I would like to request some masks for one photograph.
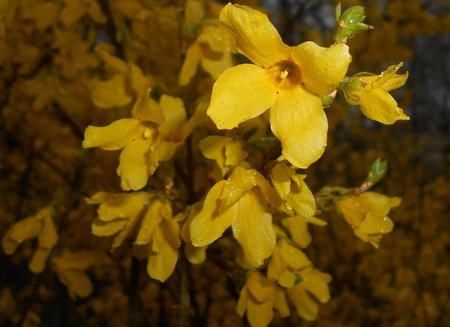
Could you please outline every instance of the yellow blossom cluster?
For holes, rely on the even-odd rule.
[[[323,256],[312,248],[317,233],[332,228],[335,217],[360,239],[378,249],[383,236],[393,230],[394,219],[389,218],[391,209],[400,205],[401,199],[370,190],[386,174],[373,165],[364,179],[329,187],[322,183],[311,188],[310,171],[325,158],[334,128],[332,103],[341,94],[350,105],[357,106],[368,119],[388,125],[408,118],[390,92],[405,85],[409,73],[399,73],[403,63],[394,64],[377,74],[362,72],[350,75],[355,58],[350,40],[356,27],[368,27],[352,18],[354,6],[336,17],[342,38],[335,37],[331,45],[309,40],[293,46],[287,45],[257,0],[222,5],[209,0],[157,1],[125,0],[0,1],[0,41],[1,87],[9,90],[0,95],[1,125],[6,140],[13,140],[19,145],[28,144],[27,160],[21,160],[23,154],[12,151],[7,160],[17,170],[10,178],[20,197],[35,199],[28,203],[11,196],[17,219],[0,212],[10,220],[1,226],[3,252],[28,264],[30,271],[43,277],[36,280],[32,296],[46,300],[61,295],[51,287],[56,283],[74,300],[85,298],[79,309],[89,325],[99,325],[105,319],[112,326],[124,324],[126,319],[110,319],[128,304],[128,325],[189,325],[201,318],[200,326],[221,319],[231,326],[241,321],[232,316],[226,318],[209,294],[221,295],[223,306],[247,319],[251,326],[264,327],[282,318],[312,321],[319,317],[319,305],[331,301],[332,275],[324,273]],[[39,308],[25,308],[22,317],[7,316],[5,321],[25,325],[40,321]],[[0,293],[0,305],[14,302],[9,288]],[[136,313],[139,308],[156,313],[150,319]],[[120,151],[119,156],[98,150]],[[119,287],[125,278],[129,286]],[[356,6],[359,15],[365,9]]]

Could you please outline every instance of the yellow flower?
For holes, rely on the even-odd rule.
[[[316,211],[316,206],[314,196],[304,181],[305,175],[296,174],[295,170],[282,163],[277,163],[272,169],[270,174],[273,185],[282,199],[285,200],[281,209],[288,214],[292,216],[296,214],[308,217],[314,215]]]
[[[267,277],[278,282],[282,287],[290,288],[294,286],[296,280],[296,276],[299,271],[308,267],[312,267],[312,264],[303,252],[282,239],[283,240],[278,241],[277,245],[272,255],[268,266]]]
[[[233,235],[243,248],[247,260],[250,265],[257,267],[261,265],[265,259],[271,255],[275,246],[276,238],[272,223],[272,216],[266,203],[270,203],[276,206],[280,205],[281,200],[262,175],[255,170],[238,166],[233,171],[228,180],[223,180],[215,184],[208,192],[202,210],[193,218],[190,228],[190,233],[193,245],[197,247],[205,246],[217,240],[229,226],[232,226]]]
[[[113,249],[119,246],[128,238],[134,239],[134,255],[141,257],[148,257],[147,273],[153,278],[163,282],[173,273],[178,257],[178,249],[181,245],[179,237],[180,232],[178,224],[173,218],[170,205],[152,197],[152,195],[144,193],[128,193],[114,194],[103,192],[99,192],[86,201],[91,204],[100,204],[98,211],[98,216],[92,225],[92,234],[99,236],[111,236],[117,234],[112,245]]]
[[[85,200],[89,204],[101,204],[97,210],[98,216],[92,224],[92,233],[97,236],[109,236],[116,235],[111,248],[116,248],[122,245],[125,239],[133,233],[135,228],[142,218],[143,211],[147,202],[151,199],[152,195],[145,193],[121,193],[117,194],[100,192]]]
[[[359,195],[356,195],[343,198],[337,201],[337,205],[342,213],[345,220],[353,227],[355,235],[361,239],[372,244],[376,248],[378,248],[382,235],[391,232],[393,228],[393,223],[387,215],[392,207],[396,207],[401,203],[401,199],[397,197],[391,198],[381,194],[373,192],[366,192]]]
[[[408,73],[402,74],[395,74],[402,67],[403,63],[400,64],[390,67],[379,75],[359,75],[354,76],[347,81],[348,89],[343,88],[346,96],[350,101],[360,106],[362,112],[370,119],[386,124],[392,124],[399,120],[408,120],[410,119],[397,104],[394,98],[388,92],[403,86],[408,78]]]
[[[238,51],[256,64],[243,64],[230,68],[223,73],[214,84],[210,106],[207,113],[219,129],[232,129],[241,123],[259,115],[270,108],[270,120],[272,131],[281,142],[283,156],[295,166],[301,168],[306,168],[320,157],[325,149],[328,125],[320,97],[332,93],[344,77],[351,59],[347,44],[335,44],[328,48],[324,48],[312,42],[306,42],[294,47],[290,47],[283,43],[275,28],[264,14],[245,6],[227,4],[220,14],[220,20],[228,27],[235,38]]]
[[[64,251],[62,255],[52,260],[53,268],[57,275],[59,280],[67,287],[70,297],[74,299],[78,297],[83,298],[87,297],[92,293],[93,285],[85,271],[92,266],[98,265],[102,265],[110,263],[109,259],[103,252],[83,250],[75,252]]]
[[[187,85],[195,74],[199,64],[201,64],[202,68],[207,72],[215,79],[225,70],[233,66],[233,60],[231,54],[234,48],[233,39],[228,30],[226,30],[223,26],[209,22],[208,25],[204,25],[200,34],[192,45],[188,49],[186,55],[179,77],[179,84],[182,86]]]
[[[10,255],[14,253],[22,242],[35,238],[38,238],[38,246],[28,266],[32,272],[39,273],[44,270],[46,261],[50,254],[52,249],[56,245],[58,238],[57,231],[52,218],[51,212],[49,208],[43,208],[36,215],[26,218],[12,225],[7,231],[3,237],[2,242],[2,247],[6,254]]]
[[[84,148],[100,147],[105,150],[118,150],[123,149],[120,156],[120,163],[117,169],[117,173],[121,178],[121,186],[123,190],[139,190],[146,185],[148,177],[154,173],[161,161],[166,161],[172,158],[176,150],[197,125],[203,122],[205,115],[200,106],[187,122],[186,113],[181,99],[163,95],[158,104],[146,94],[138,100],[134,106],[132,113],[135,118],[127,118],[118,120],[107,126],[103,127],[88,126],[85,131]]]
[[[271,281],[257,272],[252,272],[248,279],[246,284],[241,291],[239,300],[237,304],[237,312],[242,317],[247,311],[247,317],[251,326],[256,327],[267,327],[273,318],[273,308],[277,309],[281,317],[285,317],[289,316],[289,309],[284,292]]]
[[[128,63],[118,58],[113,56],[101,47],[97,47],[96,52],[99,56],[112,71],[114,73],[110,80],[98,82],[94,87],[92,94],[93,101],[96,106],[100,108],[110,108],[123,106],[129,104],[133,99],[137,99],[135,106],[146,96],[148,96],[149,90],[150,92],[151,81],[142,71],[138,66],[132,63]]]
[[[323,273],[316,269],[311,268],[309,269],[304,269],[298,273],[300,280],[300,282],[291,288],[286,290],[287,295],[294,304],[297,312],[303,319],[310,321],[316,319],[318,312],[318,305],[314,298],[318,300],[322,303],[328,302],[330,298],[328,284],[331,280],[331,275]]]
[[[241,143],[229,137],[212,135],[207,137],[203,139],[199,142],[199,147],[202,153],[206,158],[211,159],[216,161],[221,170],[223,176],[225,176],[228,171],[239,164],[244,160],[247,155],[243,148]]]

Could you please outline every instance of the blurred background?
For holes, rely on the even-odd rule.
[[[378,192],[403,198],[401,206],[392,211],[390,216],[395,224],[395,230],[383,238],[379,250],[359,240],[345,221],[337,215],[329,219],[327,227],[312,227],[313,242],[306,252],[317,268],[332,275],[330,302],[321,306],[318,320],[307,323],[295,315],[284,319],[275,317],[272,326],[424,326],[450,326],[450,12],[449,0],[397,0],[361,1],[342,0],[341,6],[361,5],[366,8],[366,22],[376,27],[349,40],[353,60],[349,75],[362,71],[379,74],[389,66],[404,62],[401,72],[410,72],[406,86],[393,93],[411,119],[388,127],[366,119],[357,108],[349,108],[340,97],[327,111],[330,123],[328,146],[324,156],[309,169],[306,181],[315,193],[324,185],[353,187],[362,183],[372,162],[378,157],[389,162],[389,174],[373,189]],[[177,16],[172,7],[183,8],[184,1],[131,1],[146,8],[150,14],[134,24],[104,18],[115,17],[114,10],[125,10],[124,0],[96,0],[104,15],[100,15],[79,0],[55,1],[26,0],[12,7],[10,1],[0,0],[0,236],[15,222],[34,213],[50,203],[57,202],[60,234],[68,248],[109,248],[109,242],[87,234],[96,211],[85,203],[84,198],[99,189],[118,190],[114,169],[99,171],[95,163],[101,160],[115,168],[118,153],[86,153],[80,150],[84,130],[90,123],[104,119],[105,113],[93,113],[89,80],[98,65],[92,50],[96,43],[118,32],[132,44],[135,38],[142,41],[131,54],[124,51],[123,56],[161,79],[180,68],[181,55],[173,52],[173,41],[157,35],[178,34]],[[136,284],[130,285],[130,256],[120,250],[111,255],[120,265],[92,268],[89,275],[94,280],[94,293],[90,298],[75,300],[68,296],[64,286],[48,271],[36,276],[27,270],[27,261],[36,244],[26,245],[12,257],[0,252],[0,326],[125,326],[130,309],[139,313],[136,326],[182,326],[178,317],[183,315],[176,293],[177,276],[162,285],[141,275]],[[311,39],[324,46],[330,44],[335,21],[334,14],[336,2],[328,0],[266,0],[262,1],[233,1],[263,8],[277,27],[284,41],[291,46]],[[191,281],[197,293],[190,301],[201,309],[192,321],[192,326],[244,326],[248,324],[236,315],[235,306],[238,292],[215,264],[192,267]],[[67,7],[83,16],[82,23],[75,24],[61,14]],[[130,305],[129,294],[136,296]],[[129,26],[121,30],[116,26]]]

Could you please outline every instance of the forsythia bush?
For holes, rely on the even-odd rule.
[[[327,115],[338,96],[361,111],[367,118],[387,126],[408,118],[390,92],[404,86],[409,74],[402,71],[402,62],[384,67],[383,71],[348,73],[353,61],[349,39],[364,39],[373,27],[366,24],[364,7],[336,8],[336,30],[328,45],[307,41],[294,46],[287,45],[256,1],[220,5],[212,1],[127,1],[117,0],[17,1],[0,0],[0,63],[2,67],[2,87],[10,91],[1,95],[2,118],[13,127],[4,132],[6,139],[23,132],[33,149],[27,156],[39,160],[33,167],[12,151],[8,159],[22,173],[11,177],[21,193],[37,200],[26,205],[12,195],[4,200],[16,204],[16,213],[0,212],[5,218],[1,249],[18,264],[26,261],[34,279],[29,296],[51,299],[51,288],[63,286],[72,299],[93,298],[80,310],[93,326],[115,313],[122,318],[108,320],[110,326],[136,325],[140,309],[158,313],[147,324],[214,325],[235,325],[240,322],[222,313],[235,311],[252,326],[268,326],[274,318],[296,315],[308,321],[317,319],[320,303],[329,302],[332,276],[313,265],[321,258],[307,257],[307,247],[337,214],[356,237],[378,249],[383,236],[394,229],[388,213],[400,205],[402,199],[372,191],[372,187],[384,177],[388,163],[376,158],[366,165],[367,177],[354,185],[321,185],[314,193],[308,185],[308,172],[327,150],[329,131]],[[13,316],[15,305],[10,288],[0,294],[1,311],[6,313],[0,322],[29,326],[40,324],[42,308],[31,303],[22,316]],[[144,263],[149,277],[165,284],[148,283],[145,290],[138,290],[142,280],[140,265]],[[218,298],[226,299],[219,305],[203,293],[211,287]],[[178,309],[175,321],[164,321],[163,312]],[[125,293],[118,285],[124,278],[130,281]],[[229,302],[225,289],[229,288],[234,299]],[[195,321],[201,314],[212,321]],[[44,129],[46,138],[33,137]],[[32,185],[33,195],[24,186],[28,183]],[[308,229],[318,225],[313,236]],[[57,164],[47,158],[57,156]]]

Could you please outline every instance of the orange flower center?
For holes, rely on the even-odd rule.
[[[286,89],[291,88],[301,83],[301,74],[299,66],[294,62],[290,60],[286,60],[278,63],[271,67],[267,68],[267,71],[280,89]]]

